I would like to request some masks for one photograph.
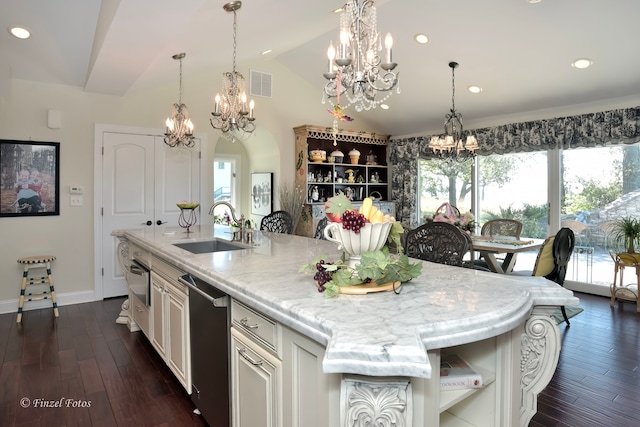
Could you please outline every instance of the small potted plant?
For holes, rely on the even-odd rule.
[[[612,229],[612,235],[617,244],[623,244],[627,252],[628,253],[635,254],[635,244],[640,242],[640,220],[631,216],[627,216],[614,221]]]

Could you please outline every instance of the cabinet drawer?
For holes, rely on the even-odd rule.
[[[169,264],[165,261],[153,255],[151,259],[152,263],[151,266],[151,270],[155,272],[171,283],[171,284],[179,289],[186,294],[187,292],[186,287],[178,282],[179,277],[185,274],[184,272]]]
[[[130,259],[136,259],[144,265],[148,267],[151,261],[151,254],[147,251],[129,241],[128,243],[129,249],[129,255]]]
[[[232,302],[232,323],[240,330],[260,343],[267,348],[278,354],[280,347],[280,329],[276,322],[269,318],[234,300]]]
[[[133,320],[140,328],[147,337],[149,336],[149,310],[145,303],[141,302],[134,294],[130,292],[129,296],[130,306],[130,312]]]

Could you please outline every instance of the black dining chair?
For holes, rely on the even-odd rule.
[[[407,256],[433,262],[455,266],[463,267],[463,258],[470,248],[470,240],[468,236],[456,226],[443,222],[428,222],[407,232],[405,243],[404,252]]]
[[[548,237],[544,242],[538,253],[532,272],[522,271],[512,273],[520,276],[530,275],[535,276],[541,276],[553,281],[563,287],[570,258],[575,246],[575,234],[570,228],[564,227],[559,230],[555,236]],[[561,311],[567,326],[570,326],[565,307],[561,305]]]
[[[546,278],[555,282],[561,286],[564,286],[564,282],[566,275],[569,261],[575,246],[575,235],[572,229],[564,227],[560,229],[553,240],[552,252],[554,265],[552,271],[544,276]],[[568,327],[570,324],[566,312],[565,307],[561,305],[561,309],[564,319]]]
[[[522,231],[523,225],[520,221],[514,219],[500,218],[490,220],[483,224],[480,234],[483,236],[503,236],[512,237],[519,239]],[[485,268],[489,268],[486,262],[480,255],[474,262],[475,265]],[[512,255],[516,257],[516,254]]]
[[[262,218],[260,226],[260,230],[273,232],[287,234],[291,234],[293,231],[293,221],[292,217],[288,212],[281,210],[275,211],[267,215]]]
[[[518,238],[520,237],[522,231],[523,225],[520,221],[513,219],[499,218],[497,219],[489,220],[481,227],[481,236],[506,236]]]
[[[314,237],[315,239],[326,240],[325,236],[324,235],[324,230],[328,224],[328,219],[325,215],[318,223],[316,228]]]

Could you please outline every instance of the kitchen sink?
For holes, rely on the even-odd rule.
[[[203,253],[208,253],[226,251],[238,250],[245,249],[245,247],[231,243],[227,241],[223,240],[213,239],[215,240],[201,241],[197,242],[179,243],[173,245],[187,251],[198,254]]]

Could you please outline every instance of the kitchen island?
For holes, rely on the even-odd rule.
[[[263,315],[288,332],[281,334],[309,340],[321,347],[321,378],[315,378],[317,390],[326,394],[318,403],[317,416],[328,417],[326,427],[363,425],[366,419],[395,419],[395,426],[450,426],[465,425],[488,426],[526,426],[536,410],[536,396],[548,383],[555,370],[560,349],[559,329],[550,315],[559,305],[577,305],[579,301],[571,292],[543,278],[509,276],[424,262],[421,276],[403,285],[399,294],[384,292],[365,295],[341,295],[336,298],[327,298],[316,290],[311,277],[298,272],[299,267],[323,255],[327,261],[338,259],[341,253],[333,243],[304,237],[255,231],[252,244],[241,250],[194,254],[173,245],[179,243],[210,240],[214,238],[231,240],[227,227],[198,226],[188,234],[178,227],[118,231],[115,235],[226,293],[238,307]],[[289,398],[296,399],[295,375],[305,373],[300,366],[285,366],[287,345],[275,344],[273,354],[282,356],[282,372],[286,385],[269,398],[276,414],[273,425],[304,425],[297,421],[314,403],[297,397],[302,402],[282,405]],[[483,388],[441,392],[439,377],[440,354],[459,353],[483,374]]]

